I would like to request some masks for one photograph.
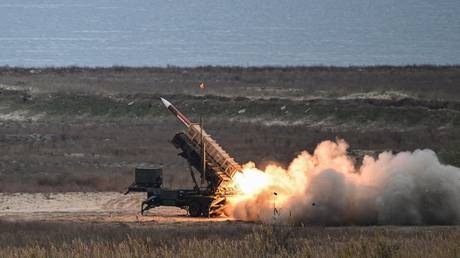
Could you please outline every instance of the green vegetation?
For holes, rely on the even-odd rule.
[[[409,99],[404,102],[388,100],[341,100],[333,99],[293,100],[276,98],[264,99],[252,99],[241,97],[228,97],[210,96],[202,97],[182,95],[125,95],[110,96],[69,93],[54,93],[56,94],[37,95],[31,100],[23,101],[19,95],[14,98],[10,95],[4,97],[4,106],[11,112],[21,110],[31,116],[39,114],[47,119],[52,119],[65,117],[71,120],[81,118],[93,120],[102,120],[138,118],[168,118],[170,115],[158,100],[162,96],[172,100],[182,110],[196,120],[200,114],[204,114],[209,118],[226,119],[248,119],[262,118],[268,120],[279,120],[288,122],[297,120],[320,121],[326,118],[333,124],[367,124],[375,122],[387,126],[403,127],[457,124],[460,120],[460,104],[456,104],[447,109],[449,102],[416,101]]]

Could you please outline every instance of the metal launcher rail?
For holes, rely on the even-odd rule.
[[[203,147],[205,150],[205,157],[201,158],[206,160],[206,168],[207,166],[206,172],[210,171],[220,178],[216,185],[216,194],[229,194],[232,183],[232,179],[235,174],[243,168],[214,140],[197,124],[191,124],[188,128],[186,134],[191,141],[203,152]]]

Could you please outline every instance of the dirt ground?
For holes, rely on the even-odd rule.
[[[141,195],[125,195],[113,192],[87,193],[74,192],[45,194],[33,193],[0,194],[0,257],[7,257],[459,257],[460,227],[456,226],[351,226],[336,227],[271,225],[233,220],[226,218],[187,218],[185,211],[175,208],[161,207],[153,209],[145,216],[138,216],[138,200],[143,199]]]
[[[166,224],[179,223],[215,222],[233,220],[226,217],[214,218],[192,218],[187,215],[187,211],[179,208],[162,206],[150,210],[141,215],[139,211],[141,201],[145,198],[145,194],[131,194],[125,195],[121,193],[111,192],[95,192],[91,193],[79,192],[68,192],[66,193],[26,193],[0,194],[0,220],[9,221],[69,221],[92,222],[104,222],[145,223],[143,222]]]

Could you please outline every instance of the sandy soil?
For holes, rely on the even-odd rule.
[[[229,218],[192,218],[187,216],[187,211],[174,207],[159,207],[146,212],[143,217],[139,212],[140,204],[144,198],[144,194],[131,194],[125,195],[115,192],[99,192],[95,193],[73,192],[68,193],[11,193],[13,194],[0,193],[0,219],[14,221],[32,221],[36,220],[45,221],[83,221],[106,222],[152,222],[168,224],[169,223],[190,223],[208,221],[222,221],[229,220]]]

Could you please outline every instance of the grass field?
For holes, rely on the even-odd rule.
[[[204,114],[206,131],[239,162],[255,161],[261,167],[273,161],[285,166],[302,150],[312,151],[320,141],[343,138],[351,145],[349,152],[358,167],[364,155],[375,155],[384,150],[400,151],[429,148],[436,152],[443,163],[460,166],[460,66],[378,66],[374,67],[265,67],[129,68],[125,67],[95,68],[68,67],[62,68],[0,68],[0,190],[3,199],[0,223],[0,257],[405,257],[460,257],[460,228],[456,226],[398,226],[336,227],[277,225],[267,225],[228,220],[191,220],[182,214],[172,216],[150,215],[149,221],[135,222],[138,201],[116,197],[121,194],[100,191],[122,192],[132,182],[134,166],[161,164],[164,168],[164,187],[192,187],[187,164],[169,142],[176,132],[184,129],[161,104],[159,97],[165,97],[196,122]],[[74,212],[77,200],[85,204],[86,211]],[[198,88],[201,82],[206,82],[205,96]],[[41,202],[46,203],[39,212],[33,210]],[[20,198],[22,207],[16,202],[10,198]],[[44,212],[43,207],[57,209]],[[49,194],[73,191],[79,193]]]
[[[141,224],[88,223],[76,222],[10,222],[0,221],[0,256],[5,257],[458,257],[460,253],[460,231],[458,227],[404,227],[390,226],[356,227],[305,227],[271,226],[234,222],[195,223],[179,227],[175,225]]]
[[[107,68],[0,68],[0,192],[100,191],[121,191],[131,182],[133,167],[144,164],[162,164],[165,168],[165,182],[168,187],[191,187],[186,163],[176,156],[177,152],[167,141],[183,128],[158,100],[160,96],[166,97],[193,120],[198,122],[200,114],[205,114],[205,129],[239,162],[253,161],[261,165],[274,161],[286,165],[302,150],[313,150],[320,141],[341,137],[351,144],[350,152],[356,157],[358,163],[363,154],[374,155],[384,150],[400,151],[421,148],[434,149],[444,163],[460,166],[460,90],[460,66],[421,66],[391,67],[338,67],[258,67],[138,68],[117,67]],[[201,94],[198,85],[202,82],[207,83],[206,95]]]

